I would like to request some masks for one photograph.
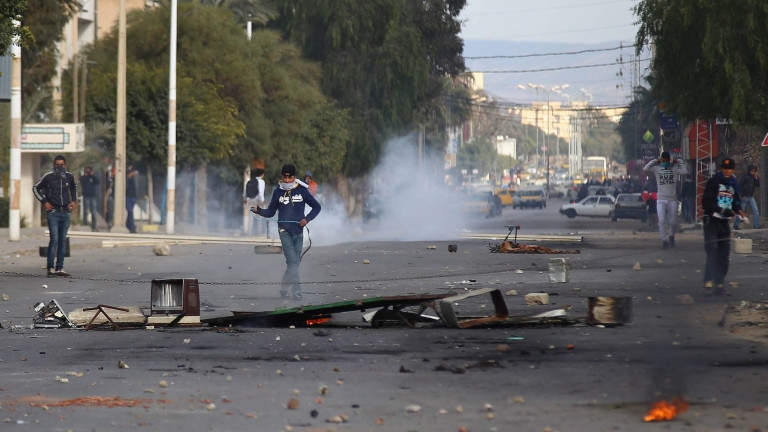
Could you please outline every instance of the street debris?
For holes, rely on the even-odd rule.
[[[170,246],[164,241],[158,241],[153,247],[153,253],[157,256],[166,256],[170,255]]]
[[[633,266],[632,270],[637,271],[641,270],[641,266],[639,262],[636,262]]]
[[[549,294],[545,293],[529,293],[525,295],[525,301],[527,305],[546,305],[550,303]]]
[[[586,323],[592,325],[598,324],[603,325],[619,325],[631,322],[632,318],[631,297],[588,297],[588,314]]]
[[[534,254],[579,254],[581,250],[558,250],[549,248],[544,246],[526,245],[506,241],[502,243],[494,245],[490,244],[488,245],[490,252],[495,253]]]
[[[69,319],[67,315],[55,299],[46,304],[41,302],[37,303],[34,307],[36,314],[33,319],[34,327],[37,328],[72,328],[77,327]]]

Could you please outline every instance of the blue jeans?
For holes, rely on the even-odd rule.
[[[90,213],[90,224],[92,229],[96,229],[97,213],[97,197],[83,197],[83,207],[84,211],[83,216],[83,223],[88,226],[89,217]]]
[[[281,242],[283,253],[286,259],[287,266],[282,279],[283,286],[281,290],[286,290],[290,286],[292,292],[301,292],[301,284],[299,270],[299,265],[301,261],[301,255],[303,247],[303,233],[294,236],[284,230],[280,230],[279,234]]]
[[[756,201],[753,197],[741,197],[741,203],[742,209],[746,210],[747,206],[751,207],[752,212],[753,224],[753,228],[758,229],[759,227],[759,213]],[[737,217],[734,223],[734,228],[738,229],[741,220]]]
[[[126,228],[132,233],[136,231],[136,226],[135,224],[133,210],[134,206],[137,202],[137,198],[126,198],[126,211],[127,215],[126,224]]]
[[[47,269],[62,270],[64,262],[66,241],[68,229],[70,225],[70,213],[65,210],[52,210],[47,213],[47,219],[50,235],[50,237],[47,254]]]

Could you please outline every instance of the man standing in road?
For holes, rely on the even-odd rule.
[[[50,236],[47,254],[47,276],[52,277],[57,276],[69,278],[69,274],[63,268],[66,246],[67,233],[70,225],[70,212],[75,211],[77,198],[77,188],[73,174],[67,171],[65,156],[59,155],[54,158],[53,170],[46,173],[41,178],[33,187],[34,196],[43,204],[44,209],[47,213],[47,219]]]
[[[319,214],[321,207],[319,203],[304,185],[296,180],[296,169],[294,165],[286,164],[281,169],[282,180],[277,188],[273,192],[270,203],[267,208],[252,207],[250,211],[268,219],[278,212],[278,230],[284,255],[286,259],[287,267],[282,279],[283,284],[280,291],[283,298],[288,298],[288,288],[290,284],[293,300],[302,300],[302,295],[300,282],[299,265],[301,261],[303,242],[303,228]],[[305,205],[309,205],[311,210],[305,217]]]
[[[133,212],[134,206],[137,202],[137,192],[136,177],[137,171],[132,164],[127,167],[125,191],[126,209],[127,216],[126,219],[126,227],[130,233],[136,233],[136,226]]]
[[[735,166],[734,159],[726,158],[721,161],[720,171],[707,181],[702,197],[702,207],[705,215],[703,231],[706,255],[706,260],[704,278],[706,291],[710,292],[714,289],[714,294],[719,295],[725,294],[724,280],[729,268],[730,240],[730,221],[736,214],[744,218],[745,215],[741,207],[741,200],[738,187],[738,182],[733,173]]]
[[[679,159],[671,160],[669,152],[664,151],[658,159],[651,160],[643,169],[644,172],[653,173],[656,179],[658,193],[657,204],[657,209],[659,233],[662,241],[662,248],[666,249],[670,247],[675,247],[675,235],[677,228],[677,214],[678,210],[677,189],[678,176],[688,174],[688,169],[683,160]]]
[[[253,207],[263,207],[265,203],[265,183],[263,179],[265,169],[258,167],[251,170],[251,177],[244,188],[243,195],[243,202],[249,209]],[[256,221],[254,231],[254,223],[252,219],[248,219],[247,225],[244,229],[245,233],[250,234],[262,234],[262,229],[264,225],[263,221]]]
[[[752,211],[753,223],[753,229],[759,229],[759,211],[754,197],[755,189],[760,187],[759,175],[758,175],[756,166],[752,165],[749,165],[746,173],[739,179],[739,190],[741,197],[741,207],[743,208],[750,207]],[[740,230],[740,218],[736,218],[733,226],[734,230]]]
[[[97,231],[96,225],[97,217],[97,187],[99,184],[99,178],[93,175],[92,167],[88,166],[84,170],[84,174],[79,179],[82,192],[83,202],[83,224],[88,226],[89,216],[90,213],[90,223],[92,231]]]

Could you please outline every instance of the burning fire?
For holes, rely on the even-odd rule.
[[[678,398],[670,401],[659,401],[654,403],[648,414],[644,417],[644,421],[648,422],[655,421],[668,421],[674,419],[677,415],[687,411],[689,404],[682,399]]]

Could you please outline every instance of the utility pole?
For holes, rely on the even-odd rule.
[[[166,234],[173,234],[175,229],[175,186],[176,164],[176,56],[177,34],[177,0],[171,0],[171,22],[169,80],[169,111],[168,134],[167,180],[166,215]]]
[[[10,199],[9,222],[9,241],[20,241],[20,194],[21,172],[21,54],[20,40],[17,35],[14,39],[12,47],[11,90],[11,136],[10,159]],[[20,25],[19,21],[13,20],[14,27],[18,29]]]
[[[117,89],[116,126],[115,159],[116,172],[114,178],[114,209],[112,229],[118,232],[126,232],[125,222],[126,218],[125,186],[126,180],[125,172],[126,166],[126,0],[120,0],[118,31]]]

